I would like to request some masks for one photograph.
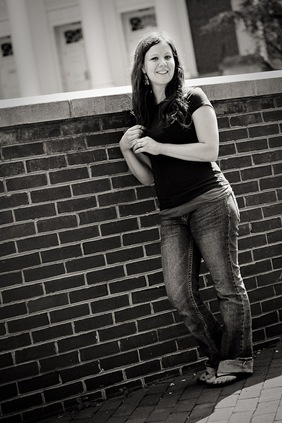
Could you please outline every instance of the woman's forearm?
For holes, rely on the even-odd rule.
[[[153,175],[151,170],[149,166],[142,160],[142,156],[140,155],[136,156],[134,152],[130,149],[125,149],[124,151],[121,147],[121,151],[132,174],[144,185],[151,185],[153,182]]]
[[[204,143],[198,142],[200,143],[182,144],[159,144],[159,154],[160,154],[180,159],[189,161],[210,162],[216,161],[218,156],[218,146],[215,144],[208,145]]]

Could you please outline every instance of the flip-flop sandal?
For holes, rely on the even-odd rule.
[[[224,387],[251,376],[251,373],[236,373],[238,374],[233,374],[217,375],[217,374],[206,382],[207,386],[211,388],[217,388]]]
[[[208,366],[207,365],[206,370],[197,380],[197,383],[201,384],[205,384],[210,380],[216,376],[216,369]]]

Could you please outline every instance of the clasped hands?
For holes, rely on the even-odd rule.
[[[121,141],[121,146],[125,149],[132,149],[135,154],[144,153],[148,153],[154,155],[160,154],[159,149],[160,151],[160,143],[157,142],[150,137],[146,136],[142,137],[145,130],[144,126],[139,125],[135,125],[127,130],[124,134]]]

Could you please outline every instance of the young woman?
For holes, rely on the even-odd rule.
[[[132,73],[132,104],[137,124],[129,128],[124,134],[120,142],[120,148],[130,170],[142,184],[147,185],[154,183],[159,204],[161,220],[161,245],[164,280],[169,300],[183,318],[187,327],[198,343],[203,355],[207,356],[206,371],[200,376],[199,381],[211,387],[221,386],[232,383],[240,378],[249,376],[253,371],[251,319],[249,300],[240,272],[237,245],[239,218],[239,212],[235,197],[230,185],[215,162],[218,156],[219,139],[216,115],[210,102],[200,87],[185,89],[184,75],[176,49],[172,41],[161,34],[153,33],[143,38],[136,48]],[[210,272],[218,298],[223,323],[221,326],[201,298],[199,292],[199,272],[202,257]]]

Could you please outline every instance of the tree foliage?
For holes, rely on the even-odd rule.
[[[246,30],[253,38],[257,44],[257,51],[266,67],[271,70],[281,68],[282,64],[282,0],[242,0],[238,9],[234,10],[225,11],[211,18],[208,22],[202,29],[204,33],[220,30],[223,26],[227,26],[232,23],[236,25],[243,23]]]

